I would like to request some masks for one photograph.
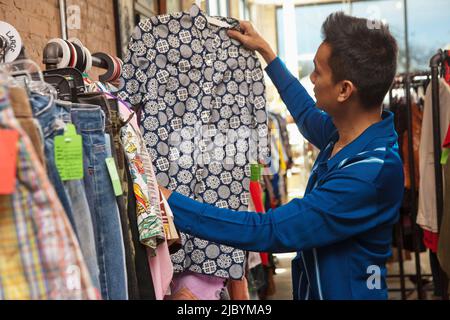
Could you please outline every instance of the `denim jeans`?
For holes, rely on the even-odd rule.
[[[83,182],[82,180],[70,180],[63,183],[72,203],[76,228],[79,237],[80,247],[82,252],[88,269],[91,276],[93,286],[97,288],[100,292],[99,268],[96,251],[94,232],[92,219]]]
[[[120,120],[118,119],[116,109],[117,109],[112,100],[106,99],[103,93],[96,92],[94,93],[86,93],[78,96],[79,102],[85,104],[89,104],[99,106],[105,114],[105,138],[109,145],[110,152],[108,152],[108,157],[113,157],[117,168],[120,174],[121,166],[119,162],[119,156],[121,156],[120,160],[124,161],[123,147],[116,144],[116,140],[119,141]],[[129,299],[138,299],[139,293],[137,283],[137,278],[134,260],[134,253],[135,251],[130,229],[130,225],[124,200],[127,194],[116,197],[122,229],[122,236],[124,241],[125,257],[127,275],[128,291]],[[124,186],[126,182],[122,181],[122,186]]]
[[[105,115],[99,106],[92,105],[72,104],[71,113],[72,121],[83,138],[84,164],[84,181],[88,203],[92,213],[98,261],[100,273],[100,281],[102,297],[109,300],[124,300],[128,298],[124,247],[119,214],[113,188],[105,161],[108,156],[108,151],[105,138]]]
[[[120,140],[119,131],[123,124],[123,123],[119,117],[117,104],[115,100],[108,100],[110,108],[110,114],[112,125],[112,131],[111,129],[113,147],[115,159],[122,187],[123,195],[117,197],[117,201],[122,225],[122,230],[125,247],[128,286],[129,300],[138,300],[140,295],[139,293],[138,278],[136,269],[135,254],[136,250],[133,241],[131,228],[128,213],[128,183],[127,176],[125,172],[125,152]]]
[[[64,133],[64,122],[57,120],[55,101],[48,97],[37,94],[33,94],[30,98],[30,102],[32,109],[33,115],[38,121],[43,133],[44,139],[44,152],[46,160],[47,173],[50,181],[53,185],[75,232],[76,234],[75,222],[72,208],[72,204],[57,170],[54,155],[54,136]],[[68,120],[70,120],[70,114],[67,114]]]
[[[48,174],[51,181],[63,205],[70,205],[66,212],[79,241],[80,247],[94,287],[100,290],[99,277],[99,271],[96,253],[93,227],[90,210],[88,205],[84,187],[82,180],[71,180],[62,182],[55,166],[54,153],[54,137],[63,134],[65,125],[71,121],[70,109],[70,105],[59,103],[55,103],[47,97],[43,97],[39,95],[32,95],[30,101],[33,108],[33,113],[38,120],[44,133],[45,154]]]

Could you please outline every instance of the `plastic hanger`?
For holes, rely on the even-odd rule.
[[[24,87],[29,95],[32,92],[38,93],[44,95],[49,95],[55,98],[57,97],[57,93],[56,89],[45,81],[44,76],[41,70],[37,64],[33,61],[29,59],[22,59],[4,64],[0,66],[0,69],[9,76],[9,84]]]
[[[45,81],[50,84],[56,89],[57,93],[57,98],[58,100],[67,101],[73,101],[72,89],[68,80],[63,76],[56,74],[45,74],[44,77]]]
[[[68,68],[53,69],[44,71],[44,76],[53,75],[58,75],[64,77],[69,84],[71,93],[70,94],[72,102],[77,102],[77,95],[82,94],[87,91],[86,90],[82,73],[78,70],[74,68],[66,67]],[[67,92],[66,86],[62,84],[61,85],[60,89],[67,98],[69,96],[69,92]]]

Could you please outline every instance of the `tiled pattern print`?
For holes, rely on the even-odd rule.
[[[269,154],[267,116],[263,72],[257,56],[227,35],[227,29],[210,24],[197,6],[193,5],[189,12],[153,17],[140,23],[134,31],[126,57],[118,96],[134,105],[142,104],[141,127],[147,148],[152,158],[158,184],[200,201],[220,207],[246,211],[248,206],[250,174],[249,164],[268,160]],[[197,238],[181,233],[183,248],[172,255],[175,271],[180,272],[186,270],[226,278],[239,279],[243,277],[245,256],[243,251]],[[218,18],[237,28],[238,21],[227,18]]]

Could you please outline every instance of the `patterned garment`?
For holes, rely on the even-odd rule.
[[[0,129],[15,129],[19,134],[16,189],[12,195],[0,196],[0,299],[98,299],[99,295],[98,291],[93,287],[74,232],[52,186],[47,177],[30,140],[15,118],[7,97],[7,88],[0,85]]]
[[[151,249],[154,255],[157,245],[165,239],[164,229],[159,204],[159,191],[155,185],[155,179],[153,176],[153,183],[151,175],[153,171],[149,157],[143,142],[139,139],[139,135],[135,130],[132,125],[128,124],[122,127],[120,132],[122,144],[124,148],[128,161],[133,181],[133,187],[136,199],[138,229],[140,236],[140,241]]]
[[[164,227],[165,232],[167,241],[169,246],[179,240],[179,235],[173,220],[173,214],[163,194],[160,191],[160,207],[163,219]]]
[[[118,97],[135,105],[142,104],[141,126],[147,148],[152,158],[158,183],[163,186],[199,201],[234,210],[247,210],[249,195],[250,170],[249,164],[267,160],[269,156],[267,116],[263,72],[257,56],[227,35],[227,29],[210,24],[204,13],[194,4],[188,13],[182,12],[155,17],[141,22],[133,33],[125,59]],[[176,272],[189,271],[226,278],[242,279],[245,256],[243,251],[210,242],[181,233],[183,248],[171,256]],[[237,28],[239,21],[227,18],[217,18]]]

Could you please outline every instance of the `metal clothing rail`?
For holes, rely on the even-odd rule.
[[[438,230],[440,230],[443,212],[443,184],[442,167],[440,163],[441,153],[441,137],[440,114],[439,87],[439,70],[445,61],[450,61],[449,51],[439,49],[437,53],[430,59],[431,76],[432,86],[432,109],[433,131],[434,162],[436,191],[436,206],[437,212]],[[447,291],[448,281],[446,274],[445,274],[440,267],[441,296],[443,300],[448,300],[448,295]]]
[[[412,128],[412,111],[411,94],[410,90],[412,86],[426,84],[429,80],[430,72],[421,72],[417,73],[407,73],[397,75],[389,92],[389,104],[392,105],[393,99],[392,89],[403,88],[405,91],[406,104],[407,122],[407,142],[409,166],[409,172],[411,195],[411,208],[412,238],[415,260],[415,274],[417,295],[419,300],[424,299],[423,277],[429,275],[422,275],[420,257],[420,253],[418,231],[418,227],[416,223],[417,211],[417,204],[418,206],[416,191],[415,170]],[[399,274],[390,277],[400,277],[400,288],[389,289],[389,291],[400,291],[402,300],[406,299],[406,292],[411,290],[410,288],[406,289],[403,254],[403,236],[404,232],[401,218],[394,229],[396,233],[399,268]]]

